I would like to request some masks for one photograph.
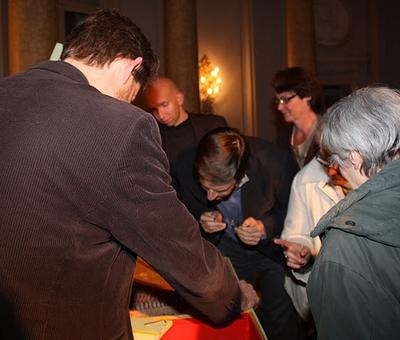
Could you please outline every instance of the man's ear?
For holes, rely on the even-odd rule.
[[[122,81],[124,85],[130,78],[135,71],[139,68],[142,63],[143,59],[140,57],[138,57],[134,59],[122,58],[119,59],[119,73],[121,78],[121,82]]]
[[[179,105],[182,106],[183,106],[184,100],[184,96],[182,92],[178,91],[176,94],[176,98]]]

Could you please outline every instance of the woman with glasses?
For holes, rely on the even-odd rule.
[[[272,81],[272,85],[275,90],[276,94],[275,102],[277,109],[282,115],[286,123],[290,123],[292,127],[290,136],[279,134],[276,144],[287,147],[290,146],[298,163],[301,168],[311,160],[319,149],[314,140],[314,135],[318,119],[316,106],[319,93],[319,85],[314,76],[303,68],[299,67],[291,67],[278,72],[274,77]]]

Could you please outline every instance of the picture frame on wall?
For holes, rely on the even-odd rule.
[[[98,5],[92,4],[76,1],[63,0],[59,2],[59,41],[64,42],[67,35],[71,32],[74,27],[78,24],[90,14],[100,8]]]

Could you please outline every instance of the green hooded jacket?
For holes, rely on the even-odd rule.
[[[381,171],[355,190],[323,216],[311,236],[320,236],[323,241],[322,249],[314,265],[307,287],[307,291],[318,334],[318,339],[353,340],[377,339],[381,340],[400,339],[400,159],[389,163]]]

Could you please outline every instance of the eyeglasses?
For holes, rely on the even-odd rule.
[[[218,186],[212,185],[210,187],[209,183],[205,183],[201,181],[200,180],[200,184],[207,193],[211,193],[210,192],[215,194],[219,197],[225,197],[231,194],[233,190],[237,187],[237,185],[236,181],[231,183],[227,185],[222,185]]]
[[[288,104],[290,100],[291,100],[298,95],[296,94],[293,95],[288,97],[276,97],[275,99],[275,103],[276,105],[283,104]]]
[[[235,182],[231,184],[230,185],[225,187],[221,189],[219,187],[218,189],[214,187],[215,188],[210,188],[210,187],[205,190],[207,191],[211,191],[219,195],[226,195],[231,193],[233,189],[237,186],[236,182]]]
[[[315,157],[317,161],[317,162],[326,167],[328,167],[332,165],[331,162],[324,157],[322,156],[320,152],[318,152]]]

